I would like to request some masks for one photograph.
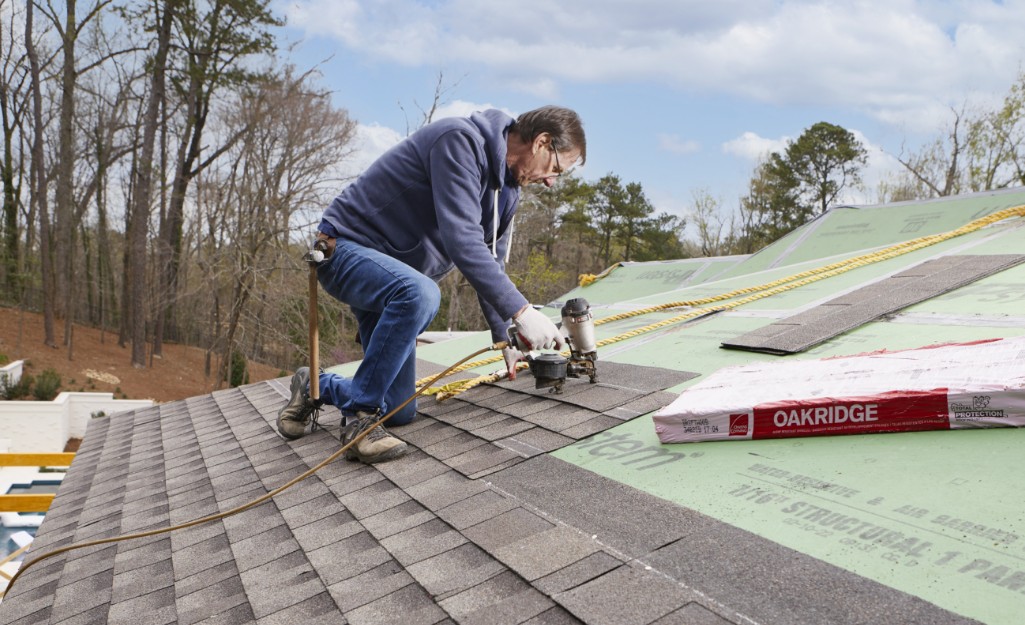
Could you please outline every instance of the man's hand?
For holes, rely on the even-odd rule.
[[[528,344],[524,346],[527,350],[535,349],[551,349],[556,348],[560,350],[565,347],[565,340],[557,326],[543,314],[529,306],[528,306],[513,318],[517,333],[522,340]]]
[[[524,355],[517,349],[510,347],[503,348],[503,355],[508,373],[508,380],[516,380],[516,366],[518,362],[525,359]]]

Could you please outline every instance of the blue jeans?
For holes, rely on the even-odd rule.
[[[350,416],[360,411],[385,413],[403,402],[415,392],[415,338],[426,329],[436,314],[440,305],[440,290],[434,281],[400,261],[339,237],[332,257],[317,268],[318,280],[326,292],[350,306],[357,319],[364,357],[353,377],[348,379],[336,374],[322,373],[319,378],[322,402],[340,407],[343,415]],[[414,420],[417,402],[413,401],[389,419],[386,425],[402,425]]]

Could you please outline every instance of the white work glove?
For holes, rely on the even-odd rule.
[[[565,339],[556,325],[542,313],[529,306],[513,319],[519,339],[527,345],[520,345],[528,350],[539,349],[563,349],[565,345]]]
[[[503,349],[503,354],[508,374],[508,380],[516,380],[516,367],[517,363],[525,359],[524,355],[517,349],[512,347],[507,347]]]

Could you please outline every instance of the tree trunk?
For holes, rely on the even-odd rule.
[[[44,344],[51,347],[56,347],[54,324],[54,309],[55,295],[53,286],[54,270],[51,251],[49,211],[47,196],[47,185],[44,156],[43,115],[41,92],[39,62],[33,39],[33,11],[34,3],[30,1],[26,6],[25,39],[27,55],[29,59],[33,108],[33,135],[30,179],[32,183],[30,202],[34,202],[40,221],[40,260],[42,277],[44,329]]]
[[[3,256],[5,290],[8,296],[20,301],[20,277],[18,273],[19,243],[19,235],[17,214],[18,206],[17,199],[21,189],[15,187],[15,164],[13,154],[12,143],[17,120],[13,119],[8,104],[10,91],[5,78],[0,77],[4,82],[0,87],[0,116],[3,126],[3,161],[0,165],[0,182],[3,186],[3,221],[4,225]]]
[[[159,246],[161,258],[158,280],[165,303],[157,312],[157,329],[154,344],[156,350],[162,342],[165,330],[169,324],[174,330],[175,313],[179,282],[179,271],[181,262],[184,219],[184,207],[188,185],[196,173],[195,166],[200,154],[203,131],[209,110],[204,101],[204,92],[200,77],[207,74],[206,60],[202,60],[198,67],[191,68],[191,78],[187,98],[186,124],[178,147],[174,177],[171,186],[170,200],[165,218],[161,223],[160,241]]]
[[[143,124],[143,138],[133,184],[133,208],[129,235],[131,312],[132,365],[143,369],[146,365],[146,258],[152,179],[153,156],[161,103],[165,96],[165,75],[175,0],[168,0],[164,5],[164,12],[160,19],[157,47],[150,84],[150,92]]]
[[[76,0],[67,0],[66,7],[64,36],[62,41],[63,57],[61,88],[61,106],[59,118],[56,208],[55,216],[57,236],[56,258],[60,260],[56,278],[57,292],[61,294],[60,300],[63,304],[61,311],[64,315],[64,343],[68,348],[68,360],[72,359],[71,338],[74,309],[76,283],[74,276],[76,264],[75,244],[73,180],[74,164],[74,126],[75,102],[74,95],[76,78],[75,63],[75,46],[77,37]]]
[[[222,383],[227,381],[235,335],[239,324],[239,320],[251,293],[251,273],[247,271],[236,280],[226,336],[223,346],[222,357],[215,389],[218,390],[222,388]]]

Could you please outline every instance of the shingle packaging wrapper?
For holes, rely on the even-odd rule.
[[[686,390],[670,404],[653,415],[655,428],[661,443],[737,440],[893,432],[1025,426],[1025,336],[826,359],[753,364],[720,369],[702,382]]]

